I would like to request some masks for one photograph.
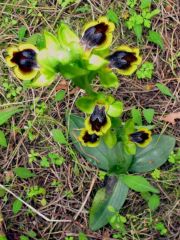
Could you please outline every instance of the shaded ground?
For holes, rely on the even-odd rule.
[[[76,155],[71,145],[65,147],[55,144],[50,135],[50,130],[56,126],[61,127],[65,130],[64,115],[67,108],[75,111],[74,102],[80,91],[76,91],[75,95],[67,93],[64,101],[60,103],[54,102],[55,89],[62,79],[59,79],[48,88],[36,90],[31,89],[27,90],[23,89],[14,97],[7,98],[8,90],[6,91],[1,83],[8,82],[14,90],[21,84],[5,66],[3,55],[7,46],[14,43],[18,43],[17,33],[20,26],[26,26],[28,30],[27,36],[40,31],[45,28],[53,31],[62,19],[69,23],[80,35],[83,22],[106,13],[107,9],[112,8],[118,12],[120,17],[120,23],[117,28],[114,40],[114,47],[121,43],[125,44],[136,45],[134,34],[125,27],[121,16],[127,9],[126,1],[113,1],[107,0],[95,1],[82,1],[78,4],[74,4],[62,10],[57,1],[41,1],[35,6],[36,0],[26,1],[10,0],[0,2],[0,44],[1,48],[0,77],[0,105],[5,106],[11,106],[17,104],[23,104],[28,109],[12,118],[12,121],[2,127],[6,131],[9,142],[8,148],[4,150],[0,149],[0,181],[5,185],[15,194],[26,200],[26,193],[29,187],[34,185],[43,186],[46,190],[46,205],[42,207],[41,196],[27,202],[44,215],[50,219],[62,219],[69,220],[73,222],[50,222],[46,221],[25,206],[16,216],[12,212],[12,203],[15,198],[10,194],[5,195],[0,201],[4,222],[4,227],[9,239],[15,239],[31,230],[37,232],[37,239],[51,240],[63,239],[67,236],[77,236],[81,230],[93,239],[109,239],[114,231],[108,226],[97,232],[91,232],[88,228],[88,210],[91,204],[92,198],[101,181],[97,178],[97,170],[89,164],[81,157]],[[143,61],[150,60],[155,64],[155,72],[151,81],[137,81],[135,74],[130,78],[120,76],[121,85],[117,91],[111,91],[117,98],[124,101],[125,107],[124,120],[128,116],[128,112],[134,105],[143,108],[150,107],[155,109],[156,113],[154,121],[157,127],[154,131],[176,136],[177,146],[180,146],[180,121],[173,126],[160,121],[160,117],[168,113],[180,111],[179,95],[180,89],[180,84],[178,68],[178,59],[174,56],[178,52],[180,27],[178,16],[178,1],[160,1],[156,3],[162,12],[153,21],[153,27],[162,33],[165,43],[165,47],[163,51],[156,47],[143,41],[140,47],[143,57]],[[161,191],[161,204],[158,210],[151,216],[146,204],[137,193],[131,192],[120,214],[128,216],[127,235],[122,239],[169,240],[179,239],[178,220],[178,175],[178,166],[167,163],[161,170],[161,178],[157,181],[150,179]],[[60,168],[53,166],[47,169],[40,166],[40,157],[47,156],[49,152],[57,153],[65,158],[66,162]],[[19,180],[13,174],[12,169],[18,166],[24,166],[30,168],[38,176],[30,180]],[[161,82],[167,85],[172,91],[177,100],[170,99],[161,94],[155,86],[155,82]],[[162,220],[168,230],[168,234],[163,237],[154,229],[154,223]],[[35,162],[29,164],[28,155],[33,150],[39,154]],[[87,5],[86,13],[79,13],[78,8]],[[34,138],[31,142],[26,127],[31,125],[29,128]],[[84,202],[85,208],[78,212]],[[91,193],[91,197],[86,199],[87,193]]]

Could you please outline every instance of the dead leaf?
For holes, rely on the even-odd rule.
[[[161,121],[162,119],[163,121],[173,124],[174,126],[176,122],[175,121],[176,119],[180,119],[180,112],[175,112],[177,113],[171,113],[165,116],[166,117],[161,117]]]
[[[68,81],[67,81],[63,79],[60,83],[60,84],[57,85],[55,91],[57,92],[61,90],[63,90],[68,91],[69,85]],[[70,91],[69,92],[70,95],[75,94],[81,89],[78,87],[76,87]]]

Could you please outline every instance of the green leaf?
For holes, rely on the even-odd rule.
[[[0,146],[5,147],[7,147],[7,143],[6,138],[4,132],[0,130]]]
[[[16,199],[13,203],[13,205],[12,210],[14,214],[16,214],[21,210],[22,206],[22,202],[20,200]]]
[[[148,41],[154,43],[159,46],[161,47],[162,50],[163,48],[163,44],[164,46],[163,41],[163,40],[160,34],[160,33],[153,31],[150,30],[149,33],[148,37]]]
[[[63,90],[61,90],[57,92],[55,96],[55,101],[58,102],[62,101],[64,99],[66,92]]]
[[[91,230],[95,231],[99,229],[108,223],[109,219],[113,214],[111,211],[109,211],[108,207],[111,206],[117,211],[119,211],[126,199],[128,192],[128,187],[124,184],[122,182],[120,178],[115,178],[117,177],[111,176],[107,181],[106,187],[99,189],[94,198],[91,209],[90,210],[90,226]]]
[[[26,179],[37,176],[28,169],[24,167],[18,167],[14,169],[13,170],[16,175],[17,176],[22,179]]]
[[[136,109],[134,106],[131,111],[131,113],[134,123],[140,126],[142,126],[142,118],[140,109]]]
[[[107,148],[106,144],[102,141],[98,147],[94,148],[87,147],[83,147],[77,139],[80,133],[80,129],[83,128],[84,124],[84,119],[78,116],[74,115],[69,115],[71,116],[67,116],[67,123],[69,120],[69,133],[70,135],[74,145],[81,155],[85,157],[87,161],[99,168],[103,170],[109,171],[111,172],[124,173],[126,172],[130,165],[132,160],[132,156],[129,155],[124,152],[123,146],[121,142],[119,142],[112,148]]]
[[[80,232],[78,237],[79,239],[80,240],[88,240],[88,239],[84,233],[82,232]]]
[[[154,188],[144,177],[140,176],[127,175],[123,175],[122,174],[121,179],[123,182],[125,184],[130,188],[134,190],[134,191],[141,192],[150,192],[157,193],[159,192],[158,189]]]
[[[123,110],[123,103],[120,101],[116,101],[110,105],[108,110],[107,112],[109,116],[114,117],[118,117],[122,114]]]
[[[151,0],[141,0],[141,4],[140,7],[141,9],[150,8],[151,6]]]
[[[26,235],[21,235],[20,238],[20,240],[29,240],[29,237],[25,236]]]
[[[170,89],[168,87],[161,83],[156,83],[156,85],[155,86],[160,90],[162,94],[172,97],[174,100],[175,98],[172,93]]]
[[[5,237],[7,236],[2,235],[2,234],[1,232],[0,239],[1,240],[9,240]]]
[[[22,41],[25,36],[27,30],[25,26],[24,26],[20,27],[20,28],[18,32],[18,35],[19,41]]]
[[[175,138],[170,136],[164,135],[154,135],[152,138],[152,142],[145,148],[137,148],[137,152],[134,158],[132,166],[130,167],[130,171],[133,172],[137,173],[141,172],[145,172],[153,170],[159,167],[166,162],[170,154],[173,150],[175,145]]]
[[[133,26],[133,29],[137,38],[137,40],[139,40],[140,41],[142,37],[142,25],[141,24],[137,24]]]
[[[158,195],[154,194],[149,198],[148,204],[149,208],[153,211],[154,211],[159,207],[160,203],[160,199]]]
[[[35,34],[34,34],[27,39],[27,42],[37,46],[39,50],[40,49],[41,51],[41,49],[45,48],[46,44],[45,42],[45,38],[43,34],[37,33]]]
[[[153,118],[155,113],[154,109],[150,108],[148,109],[143,109],[143,114],[145,119],[149,124],[152,123]]]
[[[116,24],[120,23],[119,22],[119,18],[117,14],[111,9],[108,10],[106,15],[109,20],[110,21]]]
[[[103,139],[106,145],[110,148],[112,148],[116,145],[117,141],[116,132],[115,132],[110,129],[103,137]]]
[[[105,88],[117,88],[119,86],[119,82],[118,78],[115,73],[114,73],[111,71],[107,71],[104,69],[98,72],[98,73],[101,85]]]
[[[82,112],[90,114],[92,113],[95,105],[95,101],[97,101],[92,97],[88,96],[84,96],[80,98],[76,101],[76,107],[82,111]]]
[[[22,107],[21,109],[18,107],[11,107],[6,109],[0,110],[0,125],[1,125],[7,122],[11,117],[17,113],[21,112],[22,111]]]
[[[67,144],[67,142],[62,131],[63,130],[57,129],[53,129],[51,132],[53,138],[55,142],[56,142],[60,144]]]

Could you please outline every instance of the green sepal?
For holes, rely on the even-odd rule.
[[[98,73],[101,85],[106,88],[118,88],[119,84],[119,82],[118,78],[115,73],[114,73],[108,69],[104,69],[98,72]]]
[[[134,155],[136,152],[136,147],[135,143],[131,142],[129,139],[129,134],[133,133],[135,129],[135,127],[134,123],[132,119],[129,119],[125,124],[123,129],[122,138],[124,149],[127,154]]]
[[[111,129],[107,131],[107,132],[103,137],[104,143],[110,148],[112,148],[116,145],[117,141],[116,132],[111,130]]]
[[[50,49],[54,49],[52,50],[59,48],[57,47],[61,47],[60,46],[58,39],[51,33],[47,31],[44,31],[45,42],[46,44],[46,48]]]
[[[137,152],[135,156],[134,157],[133,163],[130,169],[131,172],[140,173],[144,172],[151,171],[159,167],[166,162],[170,154],[173,150],[175,145],[175,138],[171,136],[163,135],[156,135],[152,136],[152,142],[145,148],[137,148]]]
[[[58,31],[58,39],[62,47],[67,48],[69,48],[69,44],[73,42],[79,43],[79,39],[77,35],[71,30],[67,24],[63,23],[61,23],[59,28]]]
[[[126,199],[128,192],[128,187],[123,183],[119,177],[111,176],[110,176],[105,187],[98,190],[94,198],[91,209],[90,210],[90,226],[91,230],[95,231],[99,229],[108,223],[110,218],[113,214],[112,211],[109,211],[108,207],[113,207],[118,212],[123,205]]]
[[[92,113],[95,105],[96,99],[92,97],[88,96],[84,96],[80,98],[76,101],[76,107],[80,110],[85,113],[90,114]]]
[[[109,116],[114,117],[118,117],[122,114],[123,110],[123,103],[120,101],[116,101],[110,105],[108,110],[107,112]]]

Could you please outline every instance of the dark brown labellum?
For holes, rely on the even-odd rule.
[[[140,132],[137,132],[130,134],[130,140],[133,142],[141,144],[145,142],[149,137],[149,134],[143,131],[138,131]]]
[[[12,57],[11,61],[19,66],[20,70],[26,73],[30,72],[35,68],[37,68],[36,53],[34,50],[30,49],[27,49],[19,52],[15,52],[13,55],[13,59]]]
[[[90,134],[87,132],[85,132],[85,136],[84,134],[83,139],[84,143],[90,142],[91,143],[95,143],[99,140],[99,136],[98,136],[95,134]]]
[[[122,51],[118,51],[107,57],[107,58],[110,62],[110,66],[111,68],[126,69],[130,67],[131,63],[135,62],[137,59],[135,55],[134,54],[134,53]]]
[[[81,42],[87,46],[89,48],[91,48],[100,45],[105,42],[106,38],[106,33],[108,29],[108,25],[107,25],[104,23],[100,23],[87,29],[84,34],[81,40]]]
[[[99,131],[100,131],[101,127],[105,125],[107,123],[107,119],[105,111],[105,107],[104,106],[101,108],[97,105],[96,105],[93,112],[90,117],[90,123],[92,127],[92,130]]]

